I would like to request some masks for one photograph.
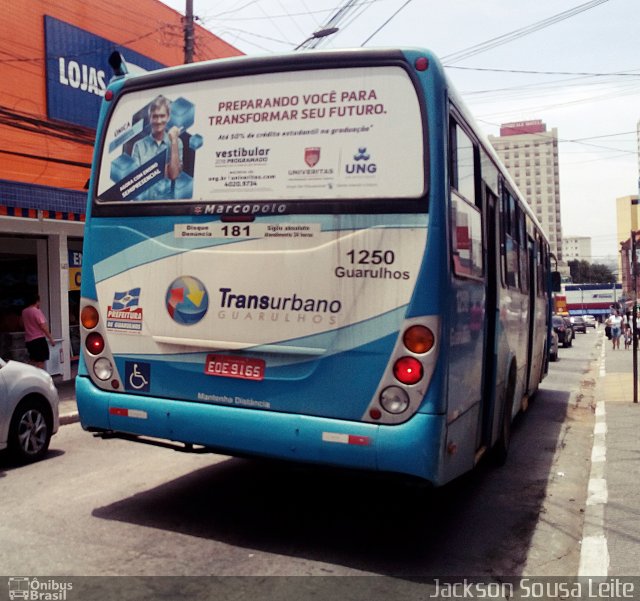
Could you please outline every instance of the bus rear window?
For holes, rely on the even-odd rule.
[[[401,67],[385,66],[269,73],[185,83],[123,93],[112,110],[103,140],[97,187],[98,203],[122,203],[149,201],[191,202],[196,201],[252,201],[326,199],[418,199],[427,189],[422,115],[414,84]]]

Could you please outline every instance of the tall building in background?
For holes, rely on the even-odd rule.
[[[556,127],[549,131],[541,120],[508,123],[501,125],[499,137],[488,136],[492,144],[549,237],[552,250],[559,262],[564,262],[562,237],[559,177],[558,141]]]
[[[575,236],[571,237],[563,237],[563,258],[567,263],[574,260],[585,261],[592,263],[592,257],[591,238],[582,236]]]

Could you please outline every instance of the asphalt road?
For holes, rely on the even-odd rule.
[[[593,431],[593,399],[589,397],[592,364],[596,351],[594,333],[578,336],[572,349],[560,349],[560,357],[528,411],[516,422],[510,457],[502,469],[485,462],[475,472],[439,490],[426,492],[386,479],[348,472],[210,455],[191,455],[115,439],[100,439],[82,431],[78,424],[64,425],[54,439],[48,459],[37,464],[15,468],[0,456],[0,503],[4,517],[0,524],[0,573],[79,576],[130,575],[300,576],[385,575],[408,582],[423,578],[467,575],[491,579],[507,576],[576,575]]]

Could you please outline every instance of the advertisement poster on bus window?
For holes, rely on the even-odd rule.
[[[98,185],[98,200],[104,202],[179,200],[212,201],[360,198],[417,198],[424,192],[423,133],[419,103],[410,77],[400,67],[370,67],[264,74],[182,84],[122,95],[107,126]]]

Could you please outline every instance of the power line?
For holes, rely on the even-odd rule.
[[[409,4],[413,1],[411,0],[406,0],[406,2],[400,7],[381,25],[360,45],[363,47],[376,35],[398,14]]]
[[[580,138],[569,140],[566,141],[570,142],[581,142],[581,141],[594,139],[603,138],[615,137],[625,135],[634,134],[638,133],[634,130],[622,132],[611,134],[607,134],[603,135]]]
[[[90,146],[94,144],[95,137],[93,133],[85,129],[69,124],[63,125],[41,119],[25,113],[22,113],[0,106],[0,124],[33,133],[57,138],[62,140]]]
[[[358,8],[358,0],[344,0],[343,4],[337,8],[336,12],[325,22],[320,27],[318,30],[302,42],[295,48],[296,50],[314,48],[318,46],[327,33],[324,32],[329,32],[338,31],[341,21],[349,15],[354,9]],[[318,35],[321,33],[326,34],[324,35]]]
[[[47,156],[17,152],[0,149],[0,153],[14,156],[18,156],[22,158],[27,158],[42,161],[62,164],[90,169],[91,167],[91,163],[85,162],[75,161]]]
[[[250,16],[252,17],[226,17],[226,20],[231,21],[245,21],[268,20],[283,18],[289,18],[303,16],[326,15],[336,11],[338,9],[333,9],[309,10],[305,12],[269,15],[262,17]],[[235,13],[238,13],[259,0],[252,0],[252,1],[238,8],[211,15],[207,15],[207,19],[211,18],[218,19],[223,16]],[[384,0],[359,0],[359,6],[375,4]]]
[[[610,0],[592,0],[527,26],[512,31],[443,57],[441,58],[446,67],[462,60],[510,42],[572,17],[580,13],[596,7],[609,1]]]
[[[512,73],[521,74],[552,75],[567,75],[593,77],[629,77],[640,78],[640,73],[633,73],[636,69],[614,72],[579,72],[557,71],[543,71],[533,70],[511,69],[486,68],[478,67],[471,67],[447,65],[448,69],[468,70],[472,71],[485,72]]]

